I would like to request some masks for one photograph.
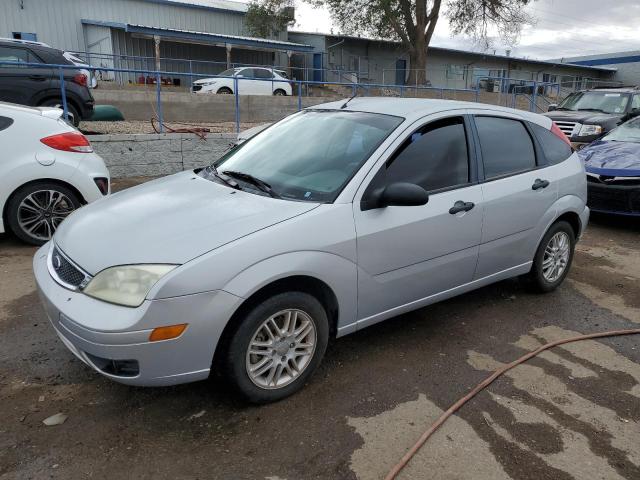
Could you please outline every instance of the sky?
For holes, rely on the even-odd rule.
[[[635,50],[640,50],[640,0],[537,0],[525,9],[535,21],[534,25],[525,26],[518,44],[512,46],[503,44],[497,38],[488,51],[492,53],[505,54],[505,49],[511,49],[511,56],[539,59],[555,59],[575,56]],[[321,9],[315,9],[301,1],[296,0],[296,25],[291,30],[328,33],[333,29],[333,33],[341,33],[332,23],[328,11]],[[446,15],[441,15],[431,45],[466,50],[483,50],[469,39],[462,36],[451,37]]]

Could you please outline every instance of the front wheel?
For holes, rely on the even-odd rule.
[[[571,226],[566,221],[559,221],[551,226],[541,241],[535,256],[531,270],[528,276],[529,281],[534,288],[541,292],[550,292],[554,290],[563,282],[569,271],[573,259],[575,244],[575,235]]]
[[[273,93],[273,95],[278,96],[286,96],[287,94],[284,90],[280,89],[276,89]]]
[[[217,94],[224,94],[229,95],[233,93],[231,89],[227,87],[222,87],[217,90]]]
[[[75,193],[67,187],[55,183],[39,182],[22,187],[14,193],[8,203],[7,218],[10,229],[20,239],[33,245],[41,245],[49,241],[60,224],[68,215],[81,206],[81,202]]]
[[[301,389],[320,363],[324,355],[328,343],[329,329],[327,314],[321,303],[314,296],[301,292],[286,292],[274,296],[258,304],[248,313],[232,335],[227,352],[225,370],[228,378],[241,396],[252,403],[267,403],[277,401],[290,395]]]

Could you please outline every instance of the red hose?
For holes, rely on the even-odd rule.
[[[535,350],[528,353],[514,361],[500,368],[479,384],[469,393],[456,402],[437,419],[422,435],[418,440],[407,452],[402,458],[389,472],[386,476],[384,480],[393,480],[408,463],[430,437],[444,424],[446,420],[465,404],[506,372],[536,356],[542,352],[553,347],[568,343],[598,338],[626,335],[640,334],[640,329],[631,329],[629,330],[620,330],[582,335],[552,342],[544,345]]]

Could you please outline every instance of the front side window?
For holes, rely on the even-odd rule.
[[[290,117],[266,129],[226,154],[214,164],[221,175],[226,171],[246,173],[266,183],[278,196],[294,200],[320,202],[332,202],[346,184],[376,149],[404,120],[400,117],[362,112],[309,110]],[[238,179],[243,189],[258,193],[250,184]]]
[[[32,63],[40,63],[40,60],[28,50],[23,48],[9,47],[0,47],[0,62],[9,62]],[[7,68],[14,68],[18,65],[1,65],[0,63],[0,68],[4,67]]]
[[[591,111],[609,113],[625,113],[628,104],[630,95],[629,94],[613,92],[599,92],[594,91],[590,92],[578,92],[570,95],[558,105],[557,110],[584,111]]]
[[[504,118],[479,116],[475,118],[476,125],[480,142],[485,178],[490,179],[525,171],[536,167],[535,151],[530,135],[521,121]]]
[[[386,163],[383,182],[387,185],[398,182],[413,183],[419,185],[428,191],[433,191],[465,184],[469,182],[469,163],[467,143],[463,117],[453,117],[432,122],[411,134],[402,145]]]

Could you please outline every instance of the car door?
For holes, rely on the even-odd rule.
[[[354,203],[354,217],[356,229],[359,274],[358,279],[358,304],[359,326],[365,326],[406,310],[428,303],[430,297],[472,281],[481,235],[483,208],[481,188],[476,181],[475,155],[468,120],[462,115],[441,115],[415,125],[401,141],[394,153],[379,161],[360,188]],[[384,208],[371,208],[370,200],[372,193],[398,182],[406,182],[419,185],[429,192],[429,202],[420,206],[391,206]]]
[[[274,90],[273,73],[271,70],[264,68],[254,68],[253,70],[256,78],[261,80],[255,80],[256,85],[254,86],[260,95],[272,95]]]
[[[245,68],[238,71],[236,75],[238,79],[238,91],[240,95],[255,95],[259,94],[259,88],[257,84],[261,83],[252,79],[255,77],[254,68]]]
[[[14,65],[0,64],[0,101],[5,101],[25,105],[30,105],[34,96],[43,90],[49,88],[51,82],[52,70],[48,68],[42,68],[30,66],[26,64],[43,63],[40,59],[28,49],[21,46],[0,46],[0,62],[19,62],[26,65]]]
[[[506,114],[488,114],[484,111],[473,116],[479,147],[478,152],[481,159],[479,173],[484,201],[484,217],[482,239],[475,279],[511,270],[527,269],[534,256],[541,233],[545,227],[553,204],[557,199],[558,185],[544,164],[540,149],[526,122],[517,116]]]

